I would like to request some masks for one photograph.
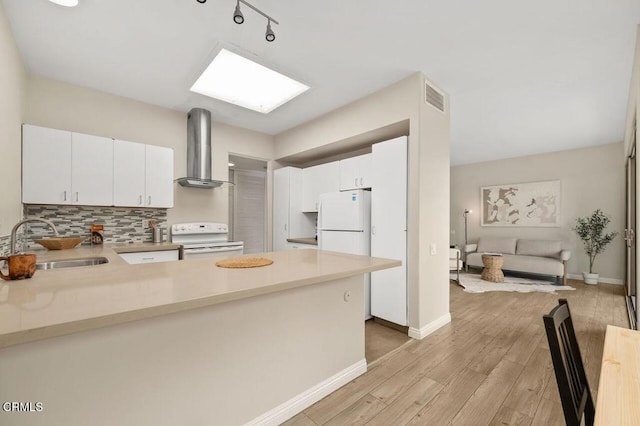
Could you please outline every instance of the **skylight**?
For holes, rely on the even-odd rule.
[[[51,2],[62,6],[69,7],[74,7],[78,5],[78,0],[48,0],[51,1]]]
[[[286,76],[225,49],[221,50],[190,89],[192,91],[265,114],[270,112],[309,89],[309,86],[303,84]]]

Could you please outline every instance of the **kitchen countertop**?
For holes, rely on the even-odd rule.
[[[42,248],[27,251],[37,255],[37,262],[44,262],[52,260],[72,259],[74,258],[104,256],[109,258],[109,262],[126,263],[123,259],[118,256],[109,257],[113,252],[117,253],[128,253],[152,251],[163,251],[180,249],[181,245],[166,242],[162,243],[118,243],[92,246],[88,245],[81,245],[72,249],[62,250],[49,250]]]
[[[305,244],[314,245],[318,246],[318,242],[314,237],[311,237],[307,238],[291,238],[287,239],[287,242],[294,243]]]
[[[39,270],[28,280],[0,282],[0,348],[9,346],[197,308],[315,284],[377,270],[400,266],[401,261],[315,250],[297,250],[263,253],[259,255],[273,260],[273,264],[262,268],[236,269],[218,268],[213,259],[193,259],[160,263],[129,265],[116,253],[135,250],[170,249],[180,247],[168,243],[146,244],[123,244],[96,246],[82,246],[69,250],[36,252],[39,261],[69,258],[104,256],[110,263],[95,266],[45,270]]]

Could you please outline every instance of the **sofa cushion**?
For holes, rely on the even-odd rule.
[[[516,255],[537,256],[558,259],[560,258],[560,254],[562,247],[561,241],[528,239],[518,239],[516,250]]]
[[[493,253],[512,254],[516,254],[516,238],[505,238],[485,237],[479,238],[477,251],[480,253],[487,252]]]
[[[504,263],[501,269],[505,271],[523,272],[528,273],[547,275],[562,276],[564,273],[564,267],[562,262],[558,260],[544,257],[517,255],[503,255]],[[483,268],[482,257],[482,253],[470,253],[467,258],[467,262],[470,267]]]

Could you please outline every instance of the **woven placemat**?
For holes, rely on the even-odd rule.
[[[272,264],[273,260],[265,258],[253,257],[246,258],[241,258],[227,259],[216,262],[216,266],[226,268],[250,268],[266,266]]]

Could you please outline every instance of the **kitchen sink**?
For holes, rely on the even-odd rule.
[[[88,257],[86,258],[67,259],[61,260],[57,260],[45,262],[36,263],[36,269],[46,270],[51,269],[68,268],[73,267],[92,266],[109,263],[107,257]]]

